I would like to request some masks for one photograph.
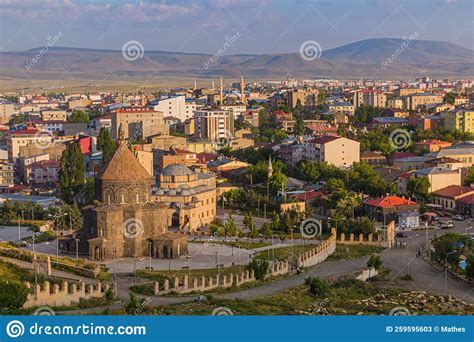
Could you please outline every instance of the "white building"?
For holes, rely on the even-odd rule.
[[[165,99],[157,100],[155,105],[153,107],[154,110],[163,112],[163,117],[173,117],[178,118],[182,122],[189,118],[193,117],[195,110],[196,112],[197,107],[196,103],[192,100],[186,99],[186,96],[172,96]]]

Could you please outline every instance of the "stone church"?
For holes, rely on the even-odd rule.
[[[179,208],[171,206],[169,202],[158,201],[152,198],[151,191],[154,183],[153,179],[130,150],[122,134],[119,138],[117,149],[109,162],[96,179],[96,204],[83,207],[84,225],[66,244],[72,252],[76,248],[73,239],[79,239],[79,246],[81,253],[88,254],[91,260],[107,260],[124,257],[136,257],[151,256],[157,258],[176,258],[187,253],[187,236],[182,229],[183,225],[176,227],[175,232],[168,229],[173,226],[173,220],[179,225],[180,215]]]

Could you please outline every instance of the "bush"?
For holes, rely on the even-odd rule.
[[[254,270],[254,275],[257,280],[261,280],[264,279],[268,272],[268,270],[269,264],[267,260],[261,259],[252,259],[252,261],[246,266],[246,270],[250,271]]]
[[[30,291],[23,283],[15,281],[0,281],[0,311],[18,309],[22,307],[26,300],[27,296]]]
[[[373,254],[371,256],[367,262],[367,267],[374,267],[375,269],[379,269],[382,267],[383,263],[380,257],[380,256]]]
[[[329,291],[329,287],[325,281],[320,279],[316,277],[309,277],[305,279],[305,285],[309,287],[309,292],[314,296],[318,297],[326,295]]]

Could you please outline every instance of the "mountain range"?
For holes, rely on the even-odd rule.
[[[189,53],[145,50],[142,57],[134,61],[130,61],[124,58],[121,50],[109,50],[63,47],[51,47],[33,63],[33,59],[45,48],[37,48],[19,52],[0,52],[0,77],[7,81],[10,77],[38,79],[38,78],[61,79],[67,75],[82,79],[92,76],[96,79],[107,77],[155,78],[171,76],[184,78],[227,77],[239,77],[242,73],[246,78],[259,79],[280,79],[287,76],[309,79],[321,78],[342,79],[410,79],[421,76],[467,78],[474,75],[474,51],[447,42],[390,38],[376,38],[359,41],[324,51],[315,51],[321,55],[313,60],[302,58],[300,53],[246,54],[224,55],[216,58],[211,54]]]

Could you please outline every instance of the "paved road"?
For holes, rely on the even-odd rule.
[[[0,226],[0,241],[10,241],[18,244],[19,238],[18,226]],[[33,235],[34,233],[29,227],[21,226],[20,227],[20,237],[22,240]]]

